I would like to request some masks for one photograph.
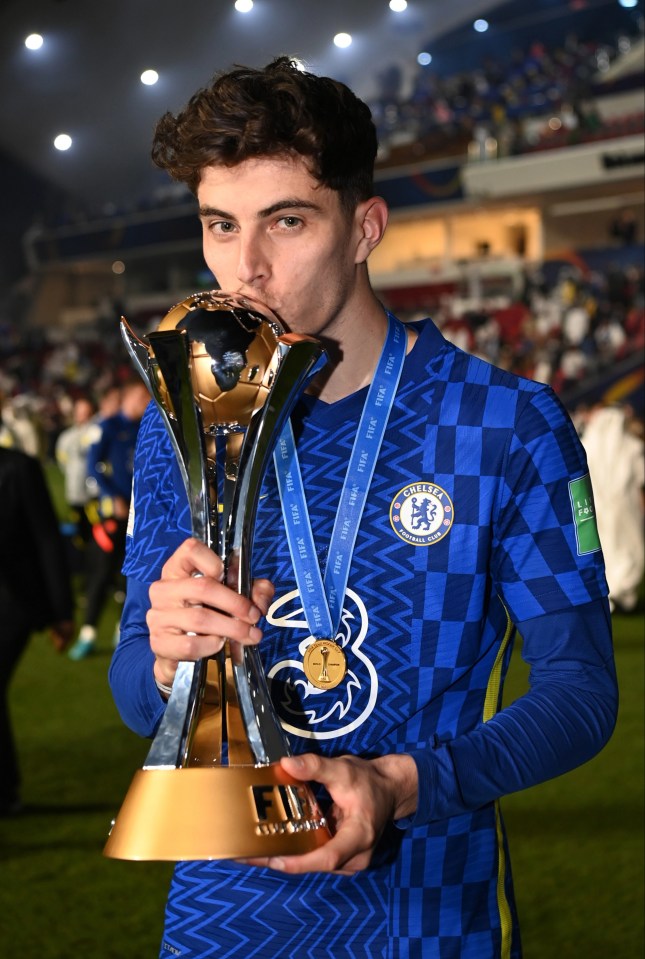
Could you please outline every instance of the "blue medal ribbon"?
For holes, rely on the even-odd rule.
[[[291,422],[287,421],[274,451],[274,461],[286,532],[296,580],[310,632],[315,639],[335,639],[338,632],[354,548],[363,512],[400,378],[406,353],[407,339],[405,326],[395,317],[388,313],[388,329],[386,338],[364,406],[349,461],[330,543],[324,579],[318,562]]]

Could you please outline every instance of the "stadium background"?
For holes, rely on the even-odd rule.
[[[142,332],[184,295],[216,283],[201,265],[199,228],[190,196],[160,177],[147,160],[152,123],[166,108],[177,109],[197,86],[233,61],[260,65],[279,52],[303,56],[312,69],[344,79],[370,101],[381,139],[376,185],[393,210],[386,239],[370,261],[372,278],[385,303],[406,318],[428,312],[454,341],[518,372],[551,382],[575,418],[598,402],[628,403],[643,424],[643,172],[643,0],[537,0],[533,3],[421,0],[396,16],[383,0],[352,4],[259,2],[243,22],[230,3],[120,1],[102,9],[79,0],[5,0],[0,11],[0,169],[5,189],[0,231],[0,387],[15,425],[24,417],[39,424],[40,449],[62,519],[66,520],[60,478],[51,458],[52,441],[65,419],[66,399],[87,388],[101,389],[131,372],[116,332],[121,312]],[[156,954],[169,866],[110,862],[101,858],[105,832],[147,747],[121,726],[104,680],[119,606],[113,601],[101,621],[98,655],[77,665],[55,655],[42,636],[35,637],[14,681],[12,702],[25,783],[23,816],[0,821],[0,942],[11,955],[47,959],[89,955],[98,959],[139,959]],[[527,959],[580,956],[623,959],[643,955],[643,590],[636,612],[614,616],[622,710],[616,734],[603,754],[572,775],[504,800]],[[161,75],[154,97],[121,86],[152,65]],[[39,62],[20,50],[25,35],[39,28],[46,40]],[[516,652],[506,698],[520,695],[527,674]],[[74,147],[64,156],[51,149],[50,139],[64,128],[73,133]],[[339,29],[352,29],[355,49],[334,50],[330,38]],[[473,30],[474,18],[487,18],[488,31]]]

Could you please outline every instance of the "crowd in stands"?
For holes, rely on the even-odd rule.
[[[515,47],[506,60],[486,58],[480,67],[447,74],[440,73],[431,66],[419,67],[410,96],[400,94],[402,79],[397,70],[386,71],[382,77],[381,94],[371,105],[379,133],[382,161],[401,161],[401,150],[396,150],[397,143],[426,156],[457,155],[468,144],[481,142],[481,157],[485,157],[484,143],[493,139],[495,157],[516,155],[540,148],[572,145],[601,137],[643,132],[643,110],[609,121],[603,120],[595,104],[598,97],[612,90],[642,87],[642,76],[639,70],[621,82],[620,87],[603,84],[603,75],[639,38],[624,36],[584,41],[571,32],[557,45],[534,40],[523,47]],[[544,122],[536,125],[536,117]]]
[[[497,365],[529,378],[550,384],[565,401],[584,383],[602,376],[627,358],[641,356],[645,342],[644,276],[642,268],[632,266],[625,268],[615,267],[606,272],[590,270],[574,263],[551,264],[555,277],[549,282],[546,269],[537,267],[525,271],[522,293],[513,301],[492,303],[490,307],[461,310],[459,297],[443,296],[431,314],[446,337],[465,350],[479,355]]]

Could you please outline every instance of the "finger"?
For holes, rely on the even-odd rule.
[[[291,856],[279,856],[244,860],[248,865],[262,866],[293,875],[314,872],[324,872],[351,875],[369,866],[371,855],[371,848],[362,848],[366,840],[359,823],[345,826],[323,846],[308,853]],[[359,844],[361,849],[357,851]]]
[[[222,560],[211,548],[197,539],[191,538],[184,541],[166,562],[162,568],[161,579],[173,579],[193,576],[198,573],[204,576],[209,576],[218,581],[222,581],[224,572]]]
[[[275,593],[275,586],[267,579],[258,579],[254,581],[251,596],[252,601],[261,611],[263,615],[267,614],[271,602]]]
[[[199,658],[219,651],[227,639],[246,645],[256,645],[262,639],[262,631],[242,620],[236,619],[206,607],[188,607],[168,610],[149,609],[146,617],[150,635],[150,643],[156,654],[179,660]]]
[[[345,780],[343,768],[338,762],[312,753],[305,753],[297,756],[284,757],[279,761],[285,771],[296,779],[304,781],[314,781],[325,785],[329,792],[331,786],[341,777]]]
[[[163,579],[151,584],[149,592],[152,609],[167,610],[186,607],[208,607],[219,612],[244,621],[248,624],[256,625],[262,614],[261,609],[252,601],[209,576],[188,576],[182,578]]]

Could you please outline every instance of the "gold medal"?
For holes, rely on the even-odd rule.
[[[305,651],[303,663],[305,673],[310,683],[320,689],[331,689],[337,686],[344,678],[347,672],[347,666],[346,657],[342,649],[334,641],[327,639],[320,639],[311,644]]]

